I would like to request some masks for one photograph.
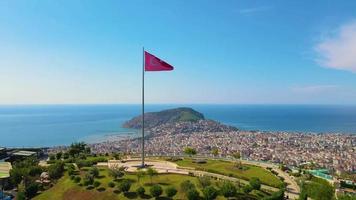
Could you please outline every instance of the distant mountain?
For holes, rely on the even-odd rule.
[[[203,114],[196,111],[191,108],[183,107],[179,108],[165,110],[158,112],[153,112],[145,113],[145,128],[151,128],[159,126],[163,124],[169,123],[184,122],[196,122],[200,120],[204,120],[205,118]],[[140,115],[128,121],[123,124],[123,127],[127,128],[131,128],[140,129],[142,126],[142,115]]]

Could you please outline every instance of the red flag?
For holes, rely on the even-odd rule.
[[[149,53],[145,51],[145,71],[169,71],[174,69],[173,66],[172,66],[164,61]]]

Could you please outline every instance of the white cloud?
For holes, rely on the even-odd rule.
[[[273,7],[269,6],[259,6],[261,7],[256,7],[241,9],[238,11],[239,13],[244,15],[248,15],[264,11],[270,10]]]
[[[335,35],[328,37],[316,45],[315,49],[319,55],[317,61],[321,66],[335,69],[342,70],[350,71],[356,74],[356,21],[343,25],[338,29]]]

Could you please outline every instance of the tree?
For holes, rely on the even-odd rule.
[[[64,154],[62,152],[58,152],[56,155],[56,159],[59,160],[62,158],[62,154]]]
[[[140,179],[145,176],[146,172],[145,174],[145,171],[141,170],[138,170],[136,173],[138,183],[140,183]]]
[[[152,185],[152,177],[157,175],[158,174],[157,170],[156,170],[152,168],[148,168],[146,172],[147,174],[150,178],[151,183]]]
[[[218,193],[218,191],[212,186],[208,186],[204,188],[203,191],[204,199],[207,200],[213,200],[217,197]]]
[[[157,198],[158,197],[162,194],[163,191],[161,186],[157,185],[155,185],[150,188],[150,192],[152,196]]]
[[[240,159],[241,157],[241,156],[240,152],[234,152],[233,154],[232,152],[232,157],[235,159]]]
[[[115,183],[114,182],[110,182],[109,181],[108,186],[112,188],[115,187]]]
[[[57,162],[53,164],[48,167],[48,173],[50,177],[50,178],[54,179],[58,179],[59,178],[63,175],[64,169],[64,163],[60,161],[58,162]]]
[[[18,192],[16,195],[16,200],[26,200],[26,198],[25,193],[21,191],[22,192]]]
[[[210,177],[206,176],[202,176],[198,178],[198,180],[201,186],[204,188],[211,185],[211,182]]]
[[[144,187],[141,186],[136,189],[136,193],[141,197],[145,194],[145,191]]]
[[[52,161],[53,161],[57,158],[56,157],[54,154],[50,154],[49,156],[49,160]]]
[[[98,181],[94,181],[93,185],[94,187],[98,187],[102,184]]]
[[[88,173],[86,173],[84,179],[83,178],[83,183],[85,186],[90,185],[92,185],[94,181],[94,178],[92,174]]]
[[[234,184],[230,182],[226,181],[225,181],[222,186],[220,190],[222,195],[225,197],[232,197],[236,195],[237,191],[237,190]]]
[[[218,148],[214,147],[216,148],[214,148],[211,150],[211,154],[215,157],[218,156],[219,152]]]
[[[188,192],[188,190],[193,189],[195,189],[195,185],[189,180],[184,180],[186,181],[183,181],[180,185],[182,191],[184,192]]]
[[[115,160],[121,160],[122,156],[120,153],[113,153],[113,158],[114,156]]]
[[[188,190],[186,195],[188,200],[198,200],[200,196],[199,197],[199,192],[194,188],[195,189],[190,189]]]
[[[251,186],[249,185],[245,185],[243,188],[244,193],[247,194],[251,192],[253,190]]]
[[[109,176],[114,177],[112,178],[117,179],[123,177],[125,173],[124,169],[125,171],[125,168],[123,167],[113,167],[115,168],[110,168],[108,174],[109,172]]]
[[[284,189],[282,189],[278,191],[271,194],[273,195],[269,196],[262,198],[262,200],[284,200]]]
[[[99,169],[96,167],[92,167],[89,171],[90,174],[95,178],[99,177]]]
[[[261,186],[261,182],[258,178],[254,177],[252,177],[249,182],[249,183],[252,188],[252,189],[259,190],[260,190]]]
[[[75,142],[77,143],[72,143],[70,146],[68,153],[73,157],[75,157],[79,155],[80,153],[84,153],[85,151],[86,144],[83,142]]]
[[[119,190],[125,193],[129,191],[131,187],[131,182],[125,179],[126,180],[122,180],[124,181],[120,182],[118,186]]]
[[[194,148],[188,147],[187,146],[184,150],[184,153],[191,157],[192,156],[197,154],[197,152]]]
[[[168,197],[173,198],[177,193],[177,191],[175,187],[171,186],[169,188],[168,186],[165,190],[165,192]]]
[[[38,184],[33,182],[34,183],[31,183],[25,187],[25,193],[26,197],[28,197],[30,199],[36,195],[38,191],[39,187]]]

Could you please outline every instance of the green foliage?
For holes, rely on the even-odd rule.
[[[118,185],[119,190],[122,192],[128,192],[130,190],[131,186],[131,182],[125,179],[121,181]]]
[[[94,181],[93,186],[97,188],[98,187],[102,184],[98,181]]]
[[[16,200],[26,200],[26,198],[25,193],[21,191],[22,192],[18,192],[16,195]]]
[[[58,152],[56,155],[56,159],[59,160],[62,158],[63,153],[62,152]]]
[[[188,190],[186,195],[188,200],[199,200],[200,196],[198,191],[194,188]]]
[[[117,179],[123,177],[125,174],[125,170],[124,172],[125,168],[123,167],[117,167],[113,168],[110,168],[108,172],[109,174],[109,176],[114,177],[112,178]]]
[[[49,156],[49,160],[52,161],[53,161],[57,158],[56,157],[54,154],[50,154]]]
[[[211,182],[210,177],[206,176],[200,176],[202,177],[198,177],[198,180],[200,184],[203,188],[211,185]]]
[[[110,182],[109,181],[108,186],[112,188],[115,187],[115,183],[114,182]]]
[[[89,174],[90,174],[95,178],[99,177],[99,169],[96,167],[92,167],[91,169],[90,167]]]
[[[59,178],[63,175],[64,169],[64,163],[62,162],[57,162],[53,164],[48,167],[48,173],[50,177],[50,178],[54,179],[58,179]]]
[[[260,190],[261,186],[261,182],[258,178],[254,177],[250,179],[249,183],[252,188],[256,190]]]
[[[79,183],[81,181],[81,177],[79,176],[75,176],[74,178],[74,182],[77,183]]]
[[[334,195],[334,189],[327,181],[320,178],[317,178],[312,176],[309,182],[306,183],[302,185],[301,189],[301,193],[306,193],[307,196],[315,200],[332,200]]]
[[[142,170],[138,170],[136,173],[136,175],[138,183],[139,183],[141,178],[145,176],[146,172]]]
[[[171,186],[169,188],[168,186],[165,190],[166,195],[171,198],[174,197],[177,193],[177,189],[175,187]]]
[[[86,173],[84,178],[83,181],[83,185],[88,186],[88,185],[92,185],[94,181],[94,176],[93,178],[92,174],[88,173]]]
[[[253,189],[250,185],[245,185],[243,188],[243,192],[246,194],[250,193]]]
[[[76,159],[76,164],[80,170],[82,167],[91,167],[93,164],[93,162],[88,160],[78,159],[77,161]]]
[[[157,198],[158,197],[161,195],[163,191],[161,186],[159,185],[155,185],[150,188],[150,193],[152,196]]]
[[[25,190],[25,194],[27,198],[31,199],[33,197],[37,194],[39,187],[39,185],[38,184],[33,182],[26,186]]]
[[[184,149],[184,153],[190,156],[196,155],[197,153],[196,149],[189,147],[185,147]]]
[[[262,200],[284,200],[284,191],[285,193],[284,189],[282,189],[278,191],[273,193],[272,194],[271,196],[263,198]]]
[[[136,193],[141,197],[145,194],[145,188],[141,186],[136,189]]]
[[[220,190],[221,194],[225,197],[232,197],[236,195],[237,191],[237,189],[234,184],[228,181],[225,181],[221,187]]]
[[[156,170],[152,168],[148,168],[146,172],[149,177],[150,177],[151,183],[152,185],[152,177],[158,175],[158,174],[157,170]]]
[[[180,185],[180,187],[183,192],[187,192],[191,189],[195,189],[195,185],[189,180],[187,180],[183,181]]]
[[[86,153],[89,151],[86,148],[86,144],[83,142],[79,142],[77,143],[73,143],[71,144],[69,149],[68,152],[70,156],[75,157],[79,156],[80,153]]]
[[[235,152],[231,154],[232,157],[236,159],[240,159],[241,157],[241,156],[240,152]]]
[[[212,186],[208,186],[204,188],[203,191],[204,199],[207,200],[214,200],[218,195],[218,191]]]
[[[211,151],[211,154],[216,157],[217,156],[219,155],[219,151],[218,148],[214,147]]]
[[[338,197],[338,200],[356,200],[356,195],[342,195]]]

